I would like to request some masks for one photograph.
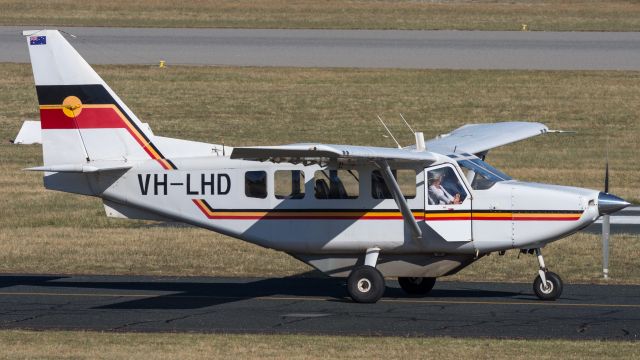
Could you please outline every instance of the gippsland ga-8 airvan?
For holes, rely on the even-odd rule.
[[[410,295],[428,294],[438,277],[454,274],[487,254],[514,249],[537,254],[539,265],[533,291],[540,299],[555,300],[563,291],[560,277],[546,268],[540,249],[589,225],[601,216],[629,206],[627,202],[610,194],[594,190],[526,182],[513,179],[483,160],[490,149],[548,132],[542,123],[512,122],[467,125],[425,142],[422,133],[416,133],[416,144],[405,148],[390,148],[312,143],[275,146],[231,147],[157,136],[143,124],[57,30],[24,31],[30,54],[40,109],[44,165],[28,169],[43,172],[45,188],[101,198],[108,217],[183,222],[286,253],[331,276],[347,278],[348,295],[356,302],[375,302],[383,296],[386,278],[397,278],[401,287]]]

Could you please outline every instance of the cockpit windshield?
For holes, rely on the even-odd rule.
[[[459,165],[465,173],[467,179],[471,184],[473,190],[485,190],[490,188],[497,182],[502,181],[511,180],[512,178],[485,162],[476,157],[457,160]]]

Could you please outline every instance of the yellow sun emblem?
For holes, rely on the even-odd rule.
[[[72,118],[77,117],[81,113],[82,109],[82,103],[78,97],[74,96],[67,96],[63,101],[62,105],[62,109],[65,115]]]

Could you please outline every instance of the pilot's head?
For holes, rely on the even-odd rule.
[[[438,172],[434,172],[431,177],[431,184],[436,185],[440,185],[444,176],[442,173]]]

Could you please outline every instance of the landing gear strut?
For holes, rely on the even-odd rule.
[[[533,288],[534,292],[538,298],[542,300],[553,301],[560,297],[563,289],[563,283],[560,277],[556,274],[547,270],[539,247],[534,250],[540,266],[539,275],[534,279]]]

